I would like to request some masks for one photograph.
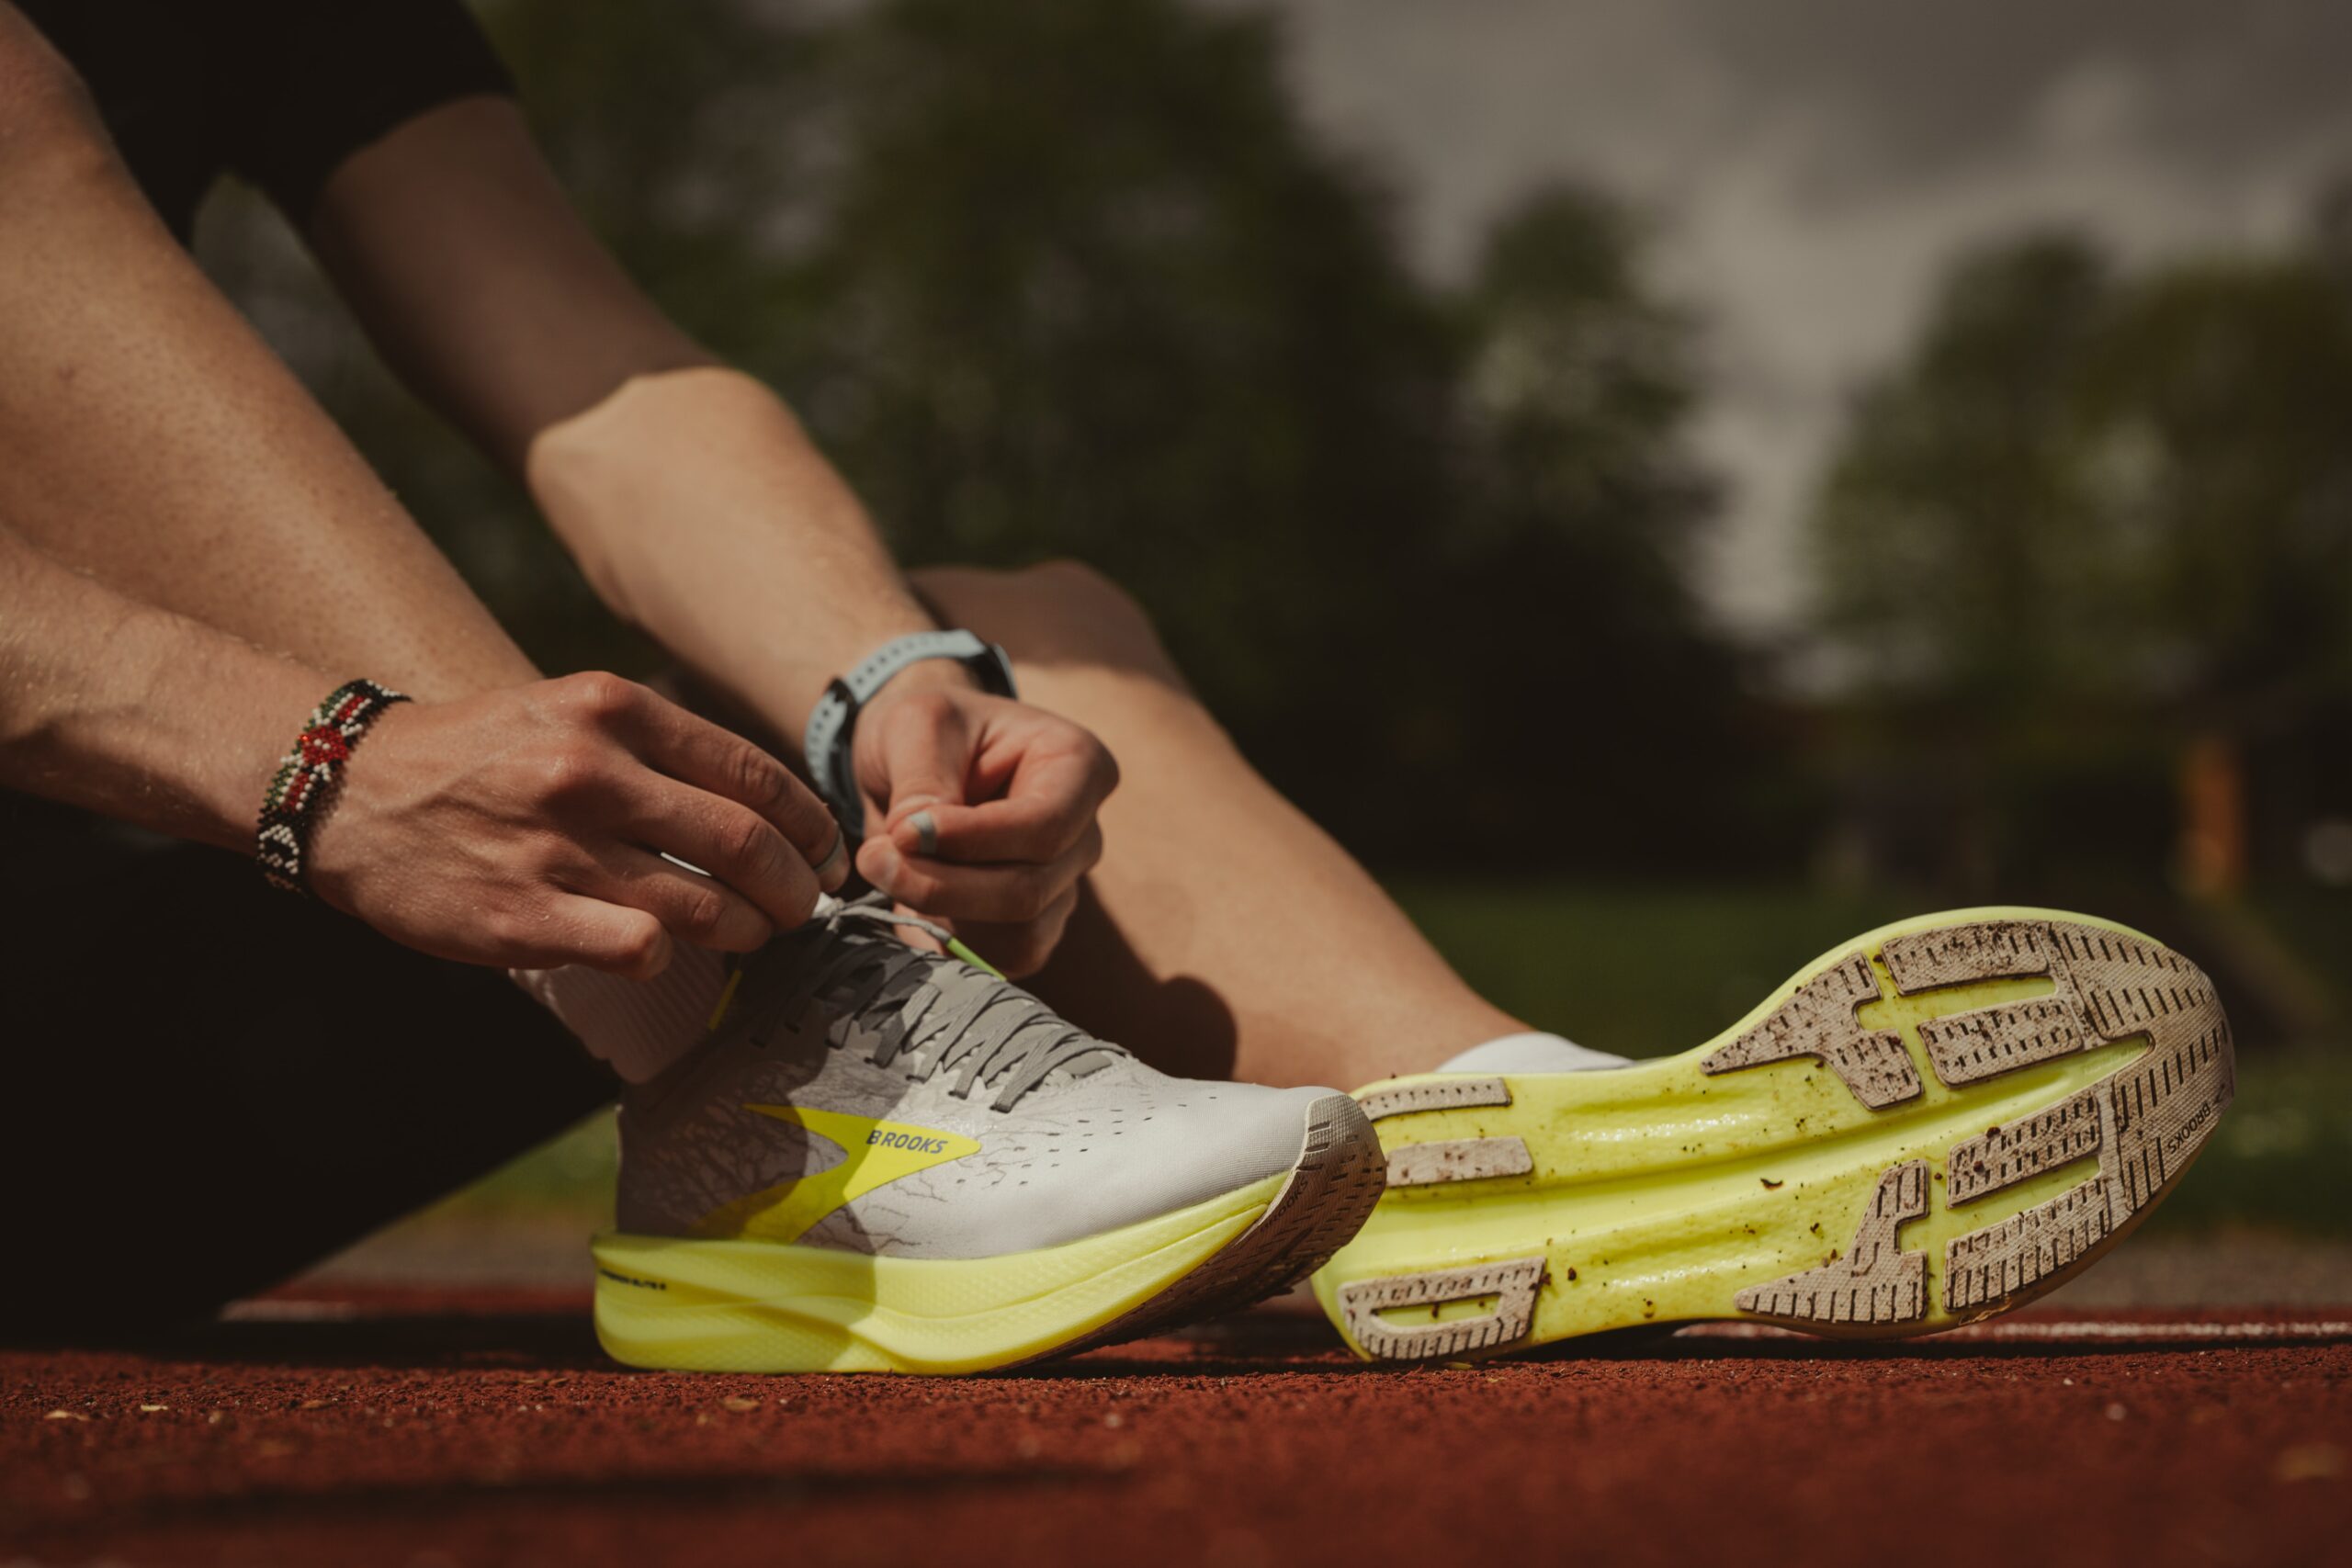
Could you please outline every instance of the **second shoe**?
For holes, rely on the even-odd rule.
[[[1876,930],[1823,955],[1716,1039],[1677,1056],[1598,1071],[1442,1073],[1386,1081],[1358,1092],[1386,1143],[1387,1191],[1371,1222],[1315,1279],[1318,1301],[1359,1355],[1395,1361],[1508,1351],[1613,1328],[1714,1317],[1835,1335],[1906,1335],[1948,1327],[2021,1304],[2067,1280],[2120,1240],[2172,1189],[2213,1131],[2233,1093],[2232,1036],[2211,982],[2192,963],[2151,939],[2109,921],[2050,910],[1986,908],[1929,916]]]

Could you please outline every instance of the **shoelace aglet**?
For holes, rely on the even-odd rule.
[[[1002,973],[957,938],[950,936],[945,939],[946,949],[952,955],[1001,981],[1008,979]]]

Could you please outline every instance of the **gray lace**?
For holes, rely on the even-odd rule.
[[[967,1099],[978,1086],[996,1088],[993,1110],[1007,1111],[1054,1072],[1091,1057],[1115,1058],[1128,1055],[1122,1048],[1089,1036],[1008,982],[967,964],[921,952],[888,936],[888,926],[919,928],[945,942],[951,934],[931,921],[898,913],[877,893],[851,902],[821,897],[812,921],[778,942],[786,966],[763,983],[782,988],[779,1015],[797,1024],[819,999],[842,1015],[878,1012],[878,1041],[869,1058],[878,1066],[893,1067],[916,1083],[945,1071],[956,1075],[950,1092]]]

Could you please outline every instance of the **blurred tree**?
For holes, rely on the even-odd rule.
[[[1453,800],[1476,841],[1536,840],[1575,863],[1650,871],[1720,864],[1741,833],[1740,784],[1758,760],[1732,649],[1710,626],[1691,585],[1695,553],[1715,508],[1715,492],[1684,442],[1698,388],[1695,321],[1658,295],[1645,275],[1637,226],[1620,206],[1593,191],[1563,186],[1536,192],[1495,225],[1459,310],[1466,346],[1464,487],[1458,523],[1437,542],[1433,593],[1419,620],[1430,652],[1419,682],[1427,784]],[[1610,825],[1599,842],[1576,831],[1576,824]]]
[[[2352,694],[2352,297],[2316,258],[2293,257],[2183,265],[2149,277],[2114,316],[2086,368],[2082,398],[2098,511],[2125,547],[2110,558],[2151,693],[2213,710],[2208,719],[2257,725],[2271,709],[2304,707],[2324,690]]]
[[[1282,76],[1279,31],[1266,15],[1164,0],[883,0],[852,8],[716,0],[676,6],[484,0],[483,12],[554,162],[594,223],[665,307],[714,349],[783,390],[910,563],[1082,558],[1137,593],[1210,703],[1261,766],[1360,848],[1396,858],[1583,859],[1597,847],[1571,832],[1531,841],[1524,822],[1588,808],[1619,813],[1606,850],[1691,839],[1623,829],[1705,786],[1702,759],[1737,707],[1729,659],[1702,630],[1683,573],[1710,499],[1678,441],[1692,396],[1689,323],[1650,295],[1623,216],[1590,196],[1548,195],[1504,224],[1466,300],[1451,300],[1411,276],[1375,184],[1301,125]],[[638,660],[509,491],[394,391],[277,243],[233,215],[213,236],[223,271],[535,653],[555,664]]]
[[[2319,258],[2300,256],[2181,266],[2150,278],[2120,315],[2087,370],[2086,393],[2102,511],[2134,547],[2116,556],[2118,596],[2136,614],[2136,654],[2156,707],[2192,739],[2183,767],[2184,818],[2177,867],[2191,886],[2207,892],[2233,892],[2256,859],[2277,868],[2290,863],[2323,800],[2311,777],[2322,724],[2333,709],[2339,734],[2352,686],[2352,449],[2344,412],[2352,408],[2352,291]]]
[[[2313,731],[2352,694],[2352,444],[2344,440],[2343,410],[2352,404],[2352,294],[2322,254],[2175,265],[2118,283],[2079,241],[2045,235],[1973,258],[1956,269],[1907,363],[1863,393],[1813,519],[1825,632],[1844,650],[1864,715],[1880,701],[1870,767],[1931,773],[1944,792],[1942,841],[1987,879],[2081,857],[2061,820],[2143,796],[2176,760],[2185,811],[2176,869],[2207,888],[2224,889],[2243,874],[2246,843],[2278,865],[2301,833],[2312,791],[2296,782]],[[2267,749],[2270,776],[2248,786],[2238,772],[2247,745]]]
[[[2324,184],[2313,207],[2312,226],[2316,254],[2321,263],[2343,284],[2352,288],[2352,171],[2346,171]]]
[[[771,348],[778,333],[779,266],[807,243],[826,150],[811,127],[824,87],[822,31],[803,5],[709,0],[610,4],[589,10],[562,0],[475,0],[486,28],[516,77],[526,110],[555,169],[588,222],[683,327],[720,350],[747,355]]]
[[[2075,408],[2086,351],[2108,307],[2111,287],[2103,259],[2078,237],[2048,233],[1965,259],[1954,268],[1907,363],[1861,391],[1847,435],[1829,469],[1813,527],[1820,628],[1857,656],[1849,671],[1863,691],[1906,699],[1997,705],[2051,693],[2055,686],[2095,678],[2104,652],[2082,596],[2070,591],[2094,565],[2101,540],[2082,481]]]

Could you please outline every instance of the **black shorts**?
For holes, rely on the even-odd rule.
[[[499,972],[421,956],[324,906],[268,891],[248,861],[209,848],[174,843],[0,790],[0,1089],[8,1105],[0,1151],[13,1279],[0,1295],[0,1336],[108,1334],[185,1321],[277,1281],[526,1150],[616,1096],[616,1079]]]

